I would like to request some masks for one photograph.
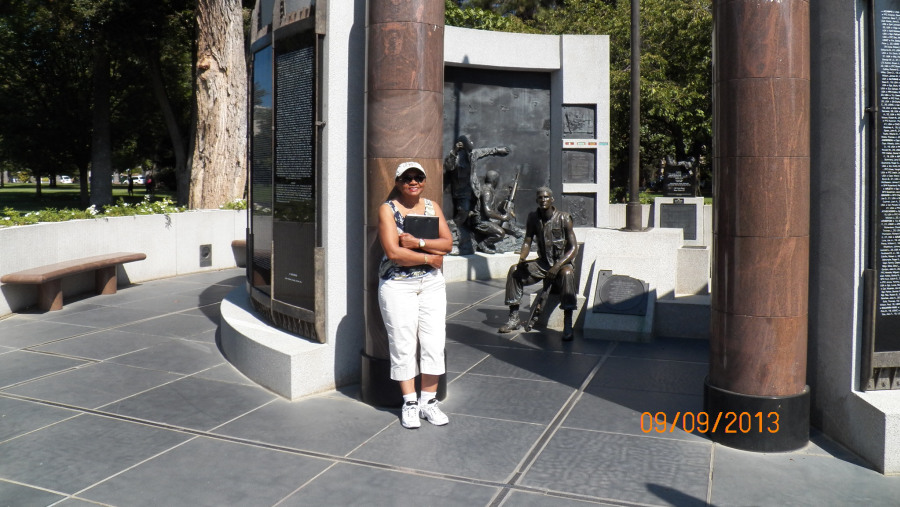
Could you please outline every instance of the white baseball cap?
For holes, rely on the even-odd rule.
[[[399,179],[407,170],[412,169],[416,169],[424,175],[426,174],[422,166],[417,162],[411,161],[407,161],[409,162],[404,162],[399,165],[396,172],[395,179]]]

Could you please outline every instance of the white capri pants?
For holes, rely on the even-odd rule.
[[[380,280],[378,292],[380,307],[388,336],[391,365],[391,379],[398,381],[413,379],[420,373],[435,375],[445,374],[444,352],[446,333],[445,323],[446,315],[446,302],[445,281],[442,273],[437,269],[424,276],[412,279]],[[420,360],[416,361],[417,343],[420,350]]]

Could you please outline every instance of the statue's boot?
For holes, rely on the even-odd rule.
[[[498,331],[500,333],[509,333],[520,328],[521,324],[518,313],[518,306],[512,307],[511,305],[509,316],[507,323],[500,327]]]
[[[497,252],[493,245],[490,245],[483,241],[477,243],[476,250],[480,252],[485,253],[492,254]]]
[[[572,310],[564,310],[564,328],[562,338],[563,341],[570,341],[574,339],[574,334],[572,324]]]

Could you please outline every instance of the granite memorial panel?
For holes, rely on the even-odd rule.
[[[477,179],[480,183],[488,170],[495,170],[500,174],[498,201],[505,199],[515,175],[519,172],[518,190],[514,208],[518,226],[524,227],[525,219],[534,206],[533,194],[538,187],[550,185],[550,77],[548,73],[493,70],[446,66],[444,92],[443,154],[447,155],[460,135],[467,135],[476,148],[507,146],[511,153],[502,157],[493,156],[480,159],[476,164]],[[444,203],[452,203],[449,188],[445,188]]]

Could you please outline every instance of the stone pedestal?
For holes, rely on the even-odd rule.
[[[650,229],[636,232],[608,229],[597,229],[588,232],[584,240],[583,257],[579,284],[588,302],[583,310],[583,330],[585,339],[602,339],[626,341],[648,341],[653,338],[655,306],[658,299],[672,300],[675,295],[677,264],[677,252],[683,242],[681,229]],[[623,275],[646,283],[647,289],[645,311],[641,314],[595,312],[594,308],[600,304],[597,291],[598,280],[602,271],[609,271],[613,275]]]
[[[564,328],[564,311],[559,307],[560,299],[558,295],[551,293],[548,297],[546,306],[543,310],[537,322],[535,327],[541,329],[549,329],[562,332]],[[585,304],[586,300],[585,296],[577,295],[577,310],[573,311],[573,328],[578,329],[583,328]],[[521,318],[526,318],[535,302],[538,293],[535,292],[529,295],[529,304]]]

